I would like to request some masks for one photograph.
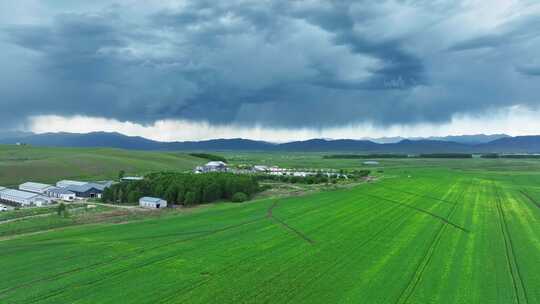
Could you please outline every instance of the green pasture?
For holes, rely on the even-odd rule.
[[[242,204],[222,203],[181,213],[168,213],[164,216],[119,224],[104,223],[70,227],[33,235],[24,235],[0,242],[0,303],[393,303],[540,303],[540,162],[523,160],[382,160],[380,166],[384,171],[379,180],[347,189],[321,192],[305,196],[263,200]],[[340,167],[343,163],[324,162],[317,154],[309,154],[300,166]],[[272,156],[271,162],[284,166],[295,161]],[[262,155],[245,155],[258,162],[265,160]],[[249,162],[234,158],[232,162]],[[358,163],[348,163],[353,169]]]
[[[0,186],[13,186],[29,180],[41,182],[53,183],[61,179],[71,178],[84,179],[104,179],[117,178],[119,170],[123,170],[128,174],[141,174],[158,171],[181,171],[190,170],[206,161],[186,154],[169,152],[149,152],[102,148],[48,148],[25,146],[0,145]]]

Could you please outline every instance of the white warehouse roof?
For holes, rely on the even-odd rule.
[[[41,183],[31,182],[27,182],[22,184],[21,183],[20,187],[31,188],[43,190],[45,190],[48,188],[53,187],[50,185]]]
[[[153,203],[158,203],[162,201],[165,201],[159,198],[151,197],[143,197],[139,199],[141,200],[140,201],[148,202]]]
[[[2,195],[10,196],[19,198],[24,199],[30,199],[41,195],[34,193],[10,189],[8,189],[3,191],[2,190]]]
[[[222,166],[226,166],[228,165],[224,162],[220,161],[213,161],[209,162],[205,165],[208,166],[218,167]]]
[[[83,186],[87,184],[88,182],[75,181],[71,180],[62,180],[56,183],[57,187],[65,187],[69,185],[78,186]]]

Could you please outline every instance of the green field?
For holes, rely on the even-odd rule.
[[[0,186],[13,186],[30,180],[40,182],[53,183],[61,179],[71,178],[86,179],[104,179],[117,178],[119,170],[123,170],[128,174],[142,174],[155,171],[167,170],[178,171],[191,170],[196,166],[206,162],[206,160],[179,153],[167,152],[148,152],[128,151],[116,149],[98,148],[45,148],[25,146],[0,145]]]
[[[533,160],[381,160],[382,173],[377,181],[346,189],[321,192],[298,197],[265,199],[243,204],[222,203],[182,212],[170,212],[160,216],[119,223],[87,224],[0,240],[0,303],[502,303],[540,303],[540,162]],[[246,155],[232,162],[270,162],[282,165],[295,163],[295,158],[301,159],[299,166],[359,168],[358,160],[322,160],[319,154],[297,155]]]

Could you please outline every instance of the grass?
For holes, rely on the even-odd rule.
[[[222,203],[184,212],[169,212],[158,218],[148,217],[118,225],[110,222],[68,227],[44,233],[0,241],[0,303],[502,303],[540,303],[540,206],[540,162],[517,160],[383,160],[385,174],[378,182],[362,184],[356,187],[287,198],[268,198],[245,204]],[[308,154],[310,161],[322,167],[329,164]]]
[[[117,178],[119,170],[123,170],[128,174],[144,174],[149,172],[166,170],[179,171],[191,170],[196,166],[202,164],[206,160],[185,154],[169,152],[148,152],[101,148],[48,148],[25,146],[0,145],[0,186],[14,186],[29,180],[48,183],[53,183],[61,179],[71,178],[76,179],[106,179]]]

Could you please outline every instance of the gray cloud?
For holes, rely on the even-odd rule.
[[[0,113],[1,124],[8,126],[23,122],[27,116],[44,114],[73,115],[79,114],[148,123],[161,119],[179,119],[202,120],[217,124],[258,124],[280,127],[324,127],[366,122],[384,126],[422,122],[446,122],[456,113],[478,113],[517,104],[534,107],[540,104],[536,94],[538,67],[530,64],[540,50],[538,14],[528,9],[527,16],[501,20],[494,26],[463,22],[467,14],[483,8],[470,8],[459,2],[433,3],[390,1],[382,3],[350,1],[185,1],[183,5],[162,6],[141,1],[129,6],[113,0],[66,8],[58,4],[25,19],[32,22],[18,22],[15,16],[0,27],[0,66],[5,71],[0,82],[0,104],[7,110]],[[482,30],[470,30],[482,25]]]

